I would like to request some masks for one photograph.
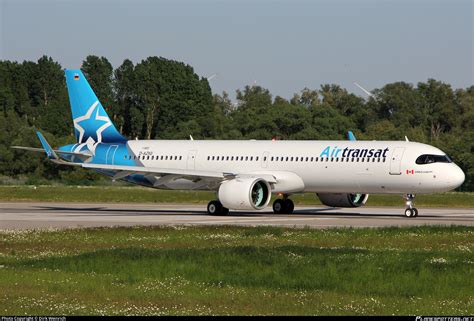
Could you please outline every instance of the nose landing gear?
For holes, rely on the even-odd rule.
[[[413,194],[407,194],[405,197],[407,207],[405,211],[405,216],[408,217],[417,217],[418,215],[418,211],[414,206],[413,208],[415,195]]]

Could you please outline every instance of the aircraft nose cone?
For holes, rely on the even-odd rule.
[[[453,187],[452,187],[453,189],[458,187],[463,184],[463,183],[465,179],[465,175],[461,168],[459,168],[456,164],[456,167],[452,174],[450,176],[450,182],[452,183]]]

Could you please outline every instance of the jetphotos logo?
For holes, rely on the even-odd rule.
[[[348,147],[342,148],[328,146],[321,152],[320,157],[327,157],[325,158],[334,157],[352,157],[356,158],[359,157],[378,158],[383,157],[387,157],[386,155],[390,148],[380,149],[352,149]]]

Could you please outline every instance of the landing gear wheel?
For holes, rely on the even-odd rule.
[[[414,206],[413,208],[415,195],[413,194],[407,194],[405,197],[406,201],[406,205],[407,207],[405,211],[405,216],[408,217],[417,217],[418,215],[418,211]]]
[[[286,199],[285,201],[284,199],[285,205],[285,209],[286,209],[285,213],[288,214],[292,214],[294,210],[294,204],[292,200],[290,199]]]
[[[273,206],[272,207],[275,214],[283,214],[285,211],[285,203],[283,199],[277,199],[273,202]]]
[[[208,202],[207,211],[209,215],[227,215],[229,211],[230,210],[226,208],[218,201],[216,200]]]
[[[290,199],[276,199],[273,204],[273,210],[275,214],[292,214],[294,209],[294,204],[292,200]]]

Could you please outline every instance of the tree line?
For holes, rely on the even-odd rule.
[[[276,139],[293,140],[344,139],[346,132],[351,129],[359,140],[404,140],[406,135],[410,140],[437,146],[447,153],[466,172],[466,180],[459,190],[474,191],[474,87],[454,89],[448,84],[432,79],[414,85],[406,82],[393,82],[373,91],[373,96],[367,99],[353,94],[336,84],[324,84],[316,89],[305,88],[288,99],[272,95],[269,90],[259,86],[247,86],[236,91],[236,103],[232,102],[227,92],[213,94],[206,78],[199,77],[190,65],[160,57],[150,57],[135,64],[127,59],[115,70],[107,58],[90,55],[83,62],[81,68],[114,123],[121,133],[130,139],[188,139],[190,134],[196,139]],[[44,156],[13,150],[9,145],[38,146],[35,130],[40,130],[56,146],[75,142],[63,67],[50,57],[42,56],[37,62],[27,61],[22,62],[0,61],[0,183],[22,182],[39,184],[53,181],[74,184],[89,184],[98,178],[94,174],[75,168],[56,166],[44,160]]]

